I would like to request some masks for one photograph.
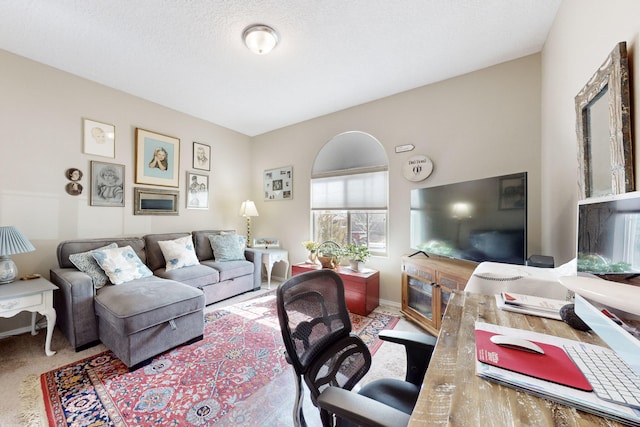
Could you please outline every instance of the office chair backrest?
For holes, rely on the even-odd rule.
[[[351,331],[351,324],[344,297],[344,289],[341,278],[332,270],[324,269],[308,272],[294,276],[278,287],[277,294],[277,309],[287,355],[296,372],[301,375],[306,373],[310,364],[318,354],[324,351],[325,347],[337,339],[348,336]]]
[[[339,275],[332,270],[324,269],[309,272],[295,276],[279,286],[277,293],[277,309],[288,361],[293,365],[297,375],[302,376],[308,385],[314,405],[319,394],[327,386],[337,386],[350,390],[367,372],[371,363],[371,356],[369,350],[359,337],[351,335],[351,323],[344,295],[344,285]]]

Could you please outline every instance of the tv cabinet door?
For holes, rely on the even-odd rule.
[[[470,276],[475,268],[475,264],[463,263],[448,259],[426,258],[415,259],[408,257],[403,257],[402,264],[402,311],[404,315],[434,335],[438,334],[446,307],[454,291],[463,290]]]

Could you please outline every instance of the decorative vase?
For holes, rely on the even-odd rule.
[[[364,262],[353,260],[349,260],[350,265],[350,269],[354,271],[359,272],[363,270],[364,268]]]
[[[319,264],[319,262],[317,258],[317,252],[315,251],[310,251],[307,263],[314,264],[314,265]]]

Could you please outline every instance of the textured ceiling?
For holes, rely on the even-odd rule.
[[[541,51],[561,0],[146,0],[0,0],[0,48],[251,136]],[[255,55],[247,50],[240,37],[244,29],[255,22],[270,25],[280,34],[280,44],[268,55]]]

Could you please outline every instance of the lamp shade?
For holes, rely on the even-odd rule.
[[[15,254],[30,252],[35,250],[35,248],[29,241],[23,233],[13,226],[2,226],[0,229],[0,256],[5,256]]]
[[[254,25],[247,28],[243,33],[243,38],[246,46],[253,52],[257,54],[262,55],[269,53],[278,43],[278,35],[272,28],[265,25]]]
[[[256,207],[254,202],[250,200],[247,200],[242,202],[239,214],[241,216],[248,217],[259,216],[259,214]]]

